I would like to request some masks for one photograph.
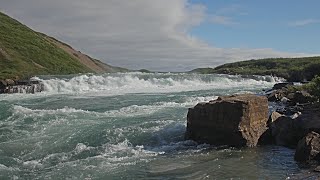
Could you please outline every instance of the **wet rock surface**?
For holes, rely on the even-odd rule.
[[[243,95],[225,96],[221,97],[216,100],[205,103],[199,103],[194,108],[190,108],[188,112],[186,139],[191,139],[201,143],[207,143],[215,145],[245,146],[251,147],[256,146],[260,137],[266,130],[266,126],[268,119],[268,103],[266,97],[249,94],[245,94]]]
[[[316,172],[320,171],[320,121],[320,103],[306,91],[295,91],[289,90],[288,86],[283,86],[283,84],[272,89],[276,89],[267,94],[268,100],[275,102],[283,107],[271,113],[268,123],[268,131],[264,134],[263,143],[262,144],[270,143],[296,149],[294,159],[305,166],[309,167],[312,171]],[[286,102],[282,100],[286,98]]]
[[[190,108],[188,112],[186,139],[191,139],[201,143],[207,143],[215,145],[245,146],[252,147],[258,145],[267,145],[271,144],[296,149],[295,157],[291,157],[308,167],[310,171],[319,172],[320,168],[320,103],[315,101],[313,97],[306,91],[293,91],[289,89],[294,83],[282,83],[277,85],[271,90],[266,92],[266,96],[247,95],[237,95],[220,97],[216,100],[204,103],[197,104],[194,108]],[[273,110],[268,113],[268,101],[272,104]],[[313,175],[312,177],[319,177]]]
[[[281,114],[278,112],[273,112],[270,116],[268,123],[269,139],[271,140],[267,141],[273,144],[274,144],[291,148],[294,148],[301,137],[301,133],[299,133],[300,129],[298,125],[298,121],[294,118]]]
[[[18,80],[16,81],[11,79],[7,79],[5,80],[0,80],[0,94],[4,94],[19,93],[33,93],[40,92],[44,90],[44,86],[43,85],[40,81],[34,80]]]
[[[296,161],[307,163],[312,163],[312,161],[316,161],[319,162],[320,160],[320,136],[318,133],[314,132],[309,132],[305,137],[300,140],[297,146],[294,158],[295,158]]]

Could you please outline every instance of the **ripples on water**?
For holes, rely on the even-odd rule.
[[[283,179],[301,171],[293,159],[293,151],[282,147],[270,146],[265,147],[237,149],[222,147],[215,147],[184,140],[187,109],[200,102],[214,99],[220,95],[248,92],[257,93],[264,89],[270,88],[278,80],[271,77],[261,77],[257,76],[252,79],[247,79],[236,76],[213,75],[177,74],[152,74],[131,73],[123,74],[88,75],[51,77],[41,77],[45,85],[45,92],[34,94],[22,94],[0,95],[0,179],[119,179],[228,179],[232,178],[249,179],[271,179],[278,178]]]

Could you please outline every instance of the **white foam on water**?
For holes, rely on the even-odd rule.
[[[133,116],[146,115],[154,113],[163,109],[166,108],[190,107],[195,105],[200,102],[206,102],[208,101],[217,99],[217,96],[201,96],[199,97],[186,97],[184,102],[173,102],[175,101],[169,102],[159,102],[149,105],[133,105],[121,108],[122,109],[117,110],[113,110],[106,112],[105,111],[105,115],[110,116],[126,116],[128,117]]]
[[[185,105],[187,106],[191,105],[195,105],[196,103],[203,102],[208,102],[214,100],[215,100],[219,97],[217,96],[200,96],[196,97],[186,97],[186,100]]]
[[[23,162],[23,166],[28,169],[38,169],[42,168],[42,164],[37,160],[29,160],[31,161],[27,161]]]
[[[57,109],[34,109],[22,106],[18,102],[11,105],[12,116],[0,123],[0,125],[15,126],[13,130],[19,129],[21,124],[25,126],[37,125],[37,129],[25,128],[30,134],[26,137],[13,139],[5,145],[11,144],[17,146],[16,154],[22,160],[18,163],[19,171],[31,173],[40,172],[40,179],[64,177],[77,179],[94,172],[112,174],[124,171],[129,168],[121,166],[132,166],[137,165],[141,162],[148,162],[165,158],[171,158],[176,161],[175,156],[182,156],[186,157],[197,153],[201,154],[212,147],[205,144],[200,145],[193,141],[183,141],[183,135],[185,128],[185,115],[180,115],[178,111],[186,112],[188,107],[192,107],[199,102],[205,102],[216,99],[214,89],[233,89],[240,90],[244,88],[243,92],[248,92],[265,87],[271,87],[277,79],[262,77],[247,79],[235,76],[171,74],[160,75],[148,74],[127,74],[91,75],[83,75],[68,79],[53,79],[43,80],[46,84],[46,91],[36,95],[3,95],[8,99],[14,99],[40,97],[55,95],[74,98],[79,97],[88,97],[96,95],[106,96],[133,93],[153,94],[157,97],[157,93],[169,93],[162,101],[162,95],[158,98],[160,102],[146,102],[146,104],[130,104],[114,109],[103,112],[98,112],[69,107],[61,106]],[[173,162],[170,167],[164,166],[156,169],[155,173],[167,172],[176,168],[178,163]],[[197,92],[174,94],[169,92],[193,91],[194,90],[210,90],[205,92]],[[166,114],[173,109],[173,114],[167,118]],[[0,170],[9,168],[0,164]],[[21,121],[16,125],[11,123],[15,121]],[[41,141],[37,148],[33,146]],[[117,117],[129,117],[122,119]],[[181,165],[182,169],[187,166]],[[136,119],[130,117],[138,116]],[[100,136],[92,142],[95,137]],[[204,93],[205,96],[198,95]],[[103,127],[97,129],[94,127]]]
[[[198,152],[204,150],[210,146],[205,144],[199,145],[195,141],[187,140],[185,142],[181,136],[185,130],[185,125],[174,121],[169,120],[165,121],[149,122],[154,124],[151,127],[141,128],[141,126],[125,127],[113,129],[107,132],[108,136],[112,135],[113,142],[116,141],[120,143],[109,143],[105,144],[105,153],[102,155],[109,158],[112,162],[121,162],[125,160],[127,161],[135,159],[147,158],[165,154],[175,152],[187,151],[190,152]],[[141,144],[133,145],[127,138],[131,132],[134,132],[138,135],[142,133],[151,138],[147,141],[153,142],[148,145]],[[147,123],[143,123],[142,126]],[[122,141],[119,139],[124,139]]]
[[[32,109],[17,105],[13,105],[13,115],[9,117],[9,119],[13,119],[18,116],[21,117],[25,118],[30,117],[41,117],[49,115],[73,116],[78,115],[87,115],[95,117],[130,117],[142,115],[146,115],[151,114],[161,109],[166,107],[170,107],[181,106],[180,104],[176,103],[160,103],[156,105],[132,105],[127,107],[123,107],[118,110],[112,110],[104,112],[99,112],[89,111],[85,110],[66,107],[59,109],[45,110],[47,109]]]
[[[204,102],[216,99],[218,96],[200,96],[198,97],[186,97],[184,102],[159,102],[149,105],[132,105],[125,107],[123,107],[117,110],[111,110],[104,112],[99,112],[77,109],[69,107],[65,107],[60,109],[32,109],[28,108],[18,105],[14,105],[12,109],[12,114],[13,114],[10,118],[17,116],[28,117],[42,117],[48,115],[64,115],[68,116],[75,115],[87,115],[97,117],[129,117],[145,115],[149,115],[154,113],[165,108],[184,107],[189,107],[194,105],[200,102]]]
[[[90,150],[91,148],[82,143],[78,143],[75,148],[74,150],[76,153],[77,154],[78,154],[87,150]]]
[[[116,144],[106,144],[104,145],[105,151],[102,155],[102,156],[107,157],[109,161],[114,162],[122,162],[125,160],[139,159],[153,156],[157,156],[159,153],[146,150],[145,150],[143,145],[140,145],[134,146],[126,139],[122,142],[120,142]]]
[[[7,170],[10,169],[6,166],[2,164],[0,164],[0,170]]]
[[[78,113],[85,114],[97,114],[97,113],[89,111],[78,109],[67,107],[66,107],[59,109],[54,110],[38,109],[30,109],[22,106],[16,105],[14,105],[13,108],[13,113],[14,115],[35,116],[53,115],[62,114]]]
[[[36,78],[44,83],[45,93],[52,94],[61,93],[86,94],[92,96],[96,96],[101,95],[105,96],[112,95],[118,95],[130,93],[160,93],[177,92],[201,90],[214,89],[220,89],[236,87],[244,87],[248,88],[253,87],[270,87],[275,83],[282,80],[270,76],[251,76],[254,78],[243,78],[239,76],[223,75],[207,75],[183,74],[156,74],[122,73],[124,74],[118,73],[117,74],[97,75],[82,75],[74,77],[70,79],[51,79],[47,80]]]

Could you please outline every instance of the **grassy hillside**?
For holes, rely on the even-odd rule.
[[[81,51],[77,51],[71,47],[71,46],[52,37],[48,36],[44,34],[41,34],[45,39],[54,44],[58,47],[62,49],[66,52],[71,56],[79,61],[91,70],[97,73],[110,72],[126,72],[130,71],[128,69],[119,67],[111,66],[89,56],[80,52]]]
[[[73,53],[78,51],[73,50],[71,47],[59,41],[56,43],[50,40],[51,37],[45,35],[34,31],[19,22],[0,12],[0,79],[17,77],[22,78],[28,77],[33,75],[46,74],[70,74],[91,72],[107,72],[111,70],[117,71],[117,69],[112,69],[112,67],[97,60],[95,60],[87,56],[87,60],[77,56],[86,56],[79,52],[80,54]],[[67,51],[61,47],[64,45],[70,47],[73,51]],[[98,71],[94,64],[101,66]],[[105,67],[110,67],[109,70]]]
[[[190,72],[205,73],[212,73],[233,74],[237,74],[248,75],[252,74],[259,75],[273,75],[286,78],[290,81],[297,81],[310,80],[316,76],[320,74],[320,57],[303,57],[301,58],[273,58],[256,60],[252,60],[230,63],[219,66],[215,68],[202,68],[196,69]]]

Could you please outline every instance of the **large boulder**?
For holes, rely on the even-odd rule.
[[[298,130],[296,127],[295,123],[295,119],[293,119],[290,117],[281,114],[277,112],[273,112],[270,117],[269,120],[268,125],[271,132],[271,134],[272,140],[274,144],[289,147],[295,147],[299,139],[297,132]]]
[[[314,132],[309,132],[305,137],[300,140],[297,146],[294,158],[295,160],[300,162],[307,163],[314,161],[320,161],[320,136],[318,133]]]
[[[249,94],[244,94],[242,95],[237,95],[220,97],[216,100],[205,103],[199,103],[193,108],[189,109],[187,117],[187,124],[186,139],[191,139],[201,143],[207,143],[215,145],[247,146],[251,147],[256,146],[259,138],[266,130],[266,124],[268,120],[268,102],[266,97]]]
[[[282,116],[283,115],[277,112],[272,112],[272,113],[269,118],[267,122],[267,129],[260,138],[258,143],[261,145],[274,144],[274,137],[272,135],[272,128],[271,126],[275,120]]]

